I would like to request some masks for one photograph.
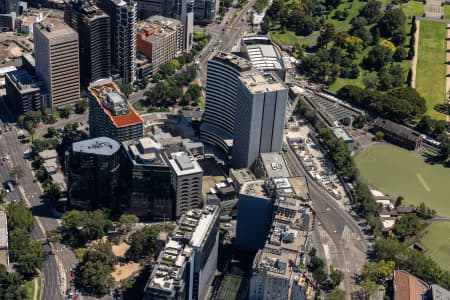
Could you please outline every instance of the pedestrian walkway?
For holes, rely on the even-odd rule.
[[[447,28],[446,26],[447,32],[447,36],[446,43],[447,41],[446,48],[446,64],[447,62],[446,69],[446,96],[447,106],[450,107],[450,102],[448,94],[448,92],[450,89],[450,24],[447,24]],[[447,123],[450,122],[450,118],[448,114],[446,116],[446,121]]]
[[[412,69],[411,87],[414,88],[416,87],[417,64],[418,54],[419,46],[418,48],[419,42],[420,22],[420,20],[416,20],[416,30],[414,38],[415,43],[414,44],[414,56],[412,60],[412,66],[411,71]]]

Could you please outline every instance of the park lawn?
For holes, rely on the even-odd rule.
[[[341,2],[338,7],[331,12],[327,18],[326,22],[332,23],[336,28],[338,32],[340,28],[339,28],[347,25],[350,24],[351,20],[355,18],[359,13],[359,11],[366,3],[367,2],[356,0],[352,1]],[[344,20],[340,20],[333,17],[336,11],[339,11],[346,11],[348,12],[348,16]]]
[[[434,106],[444,102],[446,95],[446,34],[446,24],[444,23],[429,21],[421,21],[420,24],[418,57],[416,73],[416,90],[425,98],[427,107],[427,114],[434,118],[440,119],[444,119],[445,115],[434,110]]]
[[[277,43],[286,46],[293,45],[296,43],[303,44],[307,44],[311,46],[315,44],[315,38],[319,35],[318,31],[313,32],[310,36],[300,36],[296,35],[294,31],[287,30],[281,30],[280,25],[278,24],[274,24],[271,29],[269,33],[271,39]]]
[[[444,8],[444,18],[446,19],[450,19],[450,5],[445,5]]]
[[[32,278],[32,280],[25,282],[24,287],[25,285],[26,291],[26,299],[29,300],[33,300],[34,298],[34,281]]]
[[[428,226],[425,230],[424,235],[420,240],[420,244],[424,246],[427,249],[426,254],[433,258],[442,268],[446,270],[450,270],[450,223],[446,222],[439,223],[433,223]]]
[[[423,16],[424,12],[424,6],[423,2],[415,1],[409,1],[409,2],[403,5],[402,8],[403,11],[405,15],[414,16]]]
[[[402,195],[405,199],[405,203],[416,205],[423,202],[428,206],[436,210],[438,215],[450,217],[450,203],[447,196],[450,195],[450,168],[446,168],[439,164],[432,165],[425,162],[425,158],[419,154],[390,144],[384,144],[371,147],[365,150],[356,156],[355,160],[363,180],[370,186],[394,197]]]

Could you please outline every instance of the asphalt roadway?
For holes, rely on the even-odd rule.
[[[312,239],[316,241],[316,248],[318,248],[319,256],[329,256],[334,267],[343,271],[346,275],[343,283],[347,293],[357,290],[352,278],[354,274],[359,272],[362,265],[365,261],[367,248],[364,235],[355,220],[346,212],[344,207],[336,200],[321,186],[312,178],[299,161],[293,150],[285,143],[287,151],[285,157],[288,166],[295,175],[306,176],[308,184],[310,198],[317,217],[326,233],[331,239],[334,245],[332,245],[335,250],[331,253],[322,249],[323,243],[323,234],[322,237],[316,228]]]
[[[36,225],[31,234],[31,238],[43,241],[46,239],[45,231],[57,228],[59,224],[53,213],[53,209],[50,204],[42,200],[42,192],[35,179],[31,170],[30,162],[24,159],[24,152],[30,149],[28,145],[21,144],[18,138],[18,129],[12,123],[13,120],[5,103],[0,98],[0,129],[3,129],[0,138],[0,155],[8,155],[9,159],[0,166],[0,178],[2,182],[12,179],[9,177],[10,171],[13,166],[20,166],[24,172],[23,177],[18,180],[20,185],[15,186],[14,191],[7,196],[7,201],[24,199],[32,208],[32,212],[36,219]],[[69,272],[72,267],[76,262],[75,256],[69,249],[63,248],[57,259],[50,246],[46,244],[43,248],[47,254],[43,264],[42,272],[43,278],[43,286],[42,299],[61,299],[61,294],[57,260],[61,262],[65,270]],[[4,131],[6,125],[10,130]]]

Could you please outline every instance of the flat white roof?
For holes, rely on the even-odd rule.
[[[176,173],[178,176],[194,174],[203,172],[203,170],[195,159],[190,157],[184,152],[176,152],[171,154],[172,158],[168,160],[172,168]]]
[[[202,243],[205,238],[208,231],[211,227],[213,222],[216,210],[207,214],[202,214],[201,218],[199,220],[195,230],[194,231],[191,238],[190,243],[193,247],[200,247]]]

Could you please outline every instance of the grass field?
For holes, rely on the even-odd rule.
[[[410,1],[402,6],[402,9],[405,15],[416,16],[423,16],[424,12],[424,6],[423,2],[414,1]]]
[[[355,157],[356,163],[364,180],[370,185],[378,189],[395,197],[402,195],[405,199],[405,203],[417,204],[424,202],[430,207],[436,210],[439,215],[450,217],[450,202],[448,202],[448,195],[450,195],[450,168],[445,168],[441,165],[433,165],[426,163],[424,157],[414,152],[395,146],[386,144],[368,148]]]
[[[332,11],[326,21],[331,23],[337,27],[349,24],[351,20],[355,18],[359,13],[359,11],[366,3],[367,2],[356,0],[352,1],[348,1],[346,2],[342,1],[337,8]],[[343,20],[338,20],[340,19],[333,18],[335,14],[336,11],[346,11],[348,12],[348,16]]]
[[[444,8],[444,18],[446,19],[450,19],[450,5],[445,5]]]
[[[450,271],[450,234],[449,236],[450,228],[450,223],[443,223],[434,223],[428,226],[425,230],[425,235],[421,238],[420,242],[427,250],[426,254],[430,256],[443,268]]]
[[[231,300],[238,299],[238,295],[240,286],[242,281],[242,278],[237,276],[231,275],[227,275],[223,280],[223,281],[220,287],[217,298],[219,300]]]
[[[445,115],[434,110],[434,105],[444,103],[446,92],[445,88],[446,63],[446,23],[427,21],[421,21],[420,24],[418,57],[416,81],[416,90],[426,99],[427,109],[427,114],[435,118],[444,119]]]

